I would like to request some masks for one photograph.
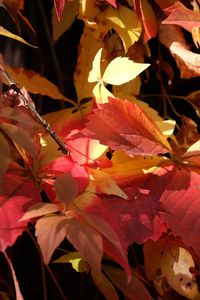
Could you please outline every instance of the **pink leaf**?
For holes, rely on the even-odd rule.
[[[10,175],[6,174],[4,177],[3,188],[4,186],[4,196],[0,196],[0,221],[1,219],[0,228],[0,251],[4,251],[8,246],[12,246],[15,242],[17,238],[21,235],[24,230],[26,226],[28,221],[19,222],[20,218],[23,216],[25,211],[31,206],[36,203],[41,201],[40,194],[34,183],[29,179],[14,175]]]
[[[174,173],[172,178],[166,190],[163,194],[160,200],[163,206],[164,214],[163,212],[162,218],[172,230],[174,234],[181,237],[186,245],[191,247],[195,250],[198,255],[200,255],[200,241],[199,237],[200,233],[200,187],[200,176],[198,173],[190,172],[185,169],[174,169]]]
[[[114,7],[117,8],[117,5],[115,0],[105,0]]]
[[[125,269],[129,278],[130,278],[130,268],[127,259],[127,252],[122,237],[121,239],[121,234],[116,231],[115,230],[115,225],[114,228],[103,218],[103,211],[101,211],[102,217],[100,217],[94,214],[90,214],[85,212],[81,212],[81,216],[93,227],[102,235],[103,239],[104,252],[114,259],[117,262]],[[106,210],[105,212],[105,218],[106,216]]]
[[[56,178],[54,185],[56,195],[59,199],[65,206],[70,204],[76,196],[78,193],[78,187],[75,180],[70,173],[66,173]]]
[[[20,220],[20,221],[29,220],[33,218],[41,217],[41,216],[53,213],[59,211],[59,207],[57,205],[49,203],[38,203],[32,206],[28,209]]]
[[[135,104],[125,101],[119,99],[109,98],[109,103],[103,104],[100,109],[96,109],[93,114],[88,117],[89,121],[86,125],[87,129],[83,130],[83,133],[100,141],[102,144],[110,146],[113,150],[119,149],[123,150],[130,155],[150,155],[168,152],[170,147],[161,132],[150,118]]]
[[[62,13],[64,9],[65,4],[65,0],[54,0],[54,3],[55,7],[58,20],[60,21]]]
[[[54,251],[64,239],[66,235],[66,229],[68,225],[68,220],[66,216],[60,215],[55,215],[51,216],[47,216],[39,219],[36,224],[36,234],[38,242],[40,246],[43,257],[45,264],[48,264]]]
[[[69,225],[67,231],[67,238],[80,253],[83,258],[87,261],[96,272],[100,272],[101,270],[101,261],[103,253],[103,244],[102,239],[100,233],[84,220],[80,217],[78,215],[74,215],[69,221]]]
[[[193,27],[195,27],[199,28],[200,26],[200,15],[199,13],[185,7],[181,2],[177,1],[175,4],[165,9],[165,11],[170,13],[168,17],[161,23],[164,24],[172,24],[180,26],[187,30],[187,31],[192,32]]]

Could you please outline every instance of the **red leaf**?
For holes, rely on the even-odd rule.
[[[118,222],[128,244],[131,244],[135,242],[140,244],[146,242],[148,239],[157,240],[166,229],[160,217],[160,205],[159,200],[167,185],[171,177],[171,173],[170,169],[160,169],[154,174],[148,174],[134,177],[129,179],[129,182],[125,181],[125,187],[122,183],[121,187],[128,196],[128,202],[116,197],[104,197],[104,207],[118,218]]]
[[[66,173],[56,178],[54,185],[55,189],[56,195],[59,199],[63,203],[65,207],[71,203],[78,193],[78,188],[76,182],[70,173]]]
[[[127,253],[125,243],[122,237],[120,230],[116,231],[116,226],[113,221],[113,226],[107,222],[106,217],[107,213],[105,209],[103,211],[103,207],[99,207],[98,210],[98,215],[101,211],[101,215],[100,217],[96,215],[97,211],[93,214],[89,214],[85,212],[81,212],[81,216],[93,227],[102,235],[103,239],[103,248],[105,253],[111,257],[117,262],[124,268],[126,272],[128,277],[130,278],[130,268],[127,259]],[[97,201],[95,204],[97,205]]]
[[[38,242],[40,246],[43,257],[45,264],[48,264],[54,251],[64,239],[66,236],[66,232],[68,224],[68,220],[66,216],[60,215],[55,215],[51,216],[47,216],[39,219],[36,224],[36,234]]]
[[[170,13],[170,15],[161,23],[166,24],[172,24],[180,26],[189,31],[192,32],[193,27],[195,27],[199,28],[200,26],[200,14],[197,12],[193,11],[190,9],[186,8],[183,4],[178,1],[175,4],[165,9],[165,11]]]
[[[117,8],[117,5],[115,0],[105,0],[114,7]]]
[[[130,155],[150,155],[168,152],[170,147],[161,132],[149,117],[135,104],[125,101],[119,99],[109,98],[109,103],[103,104],[100,109],[95,109],[93,114],[88,117],[89,121],[86,125],[87,129],[83,130],[83,133],[93,138],[100,140],[101,143],[109,146],[115,150],[119,149],[123,150]]]
[[[147,0],[140,0],[140,11],[143,24],[144,28],[144,41],[145,43],[149,41],[148,40],[156,36],[157,34],[157,21],[153,10],[151,6]]]
[[[65,4],[65,0],[54,0],[54,3],[55,7],[58,20],[60,21],[62,13],[64,9]]]
[[[0,251],[4,251],[8,246],[12,246],[15,242],[17,238],[21,235],[24,230],[26,226],[28,221],[19,222],[19,220],[24,214],[28,207],[32,206],[35,203],[41,201],[39,190],[37,189],[35,185],[30,179],[12,175],[7,175],[4,176],[3,188],[4,186],[4,196],[1,196],[0,201],[0,221],[1,219],[0,228]]]
[[[162,218],[172,230],[174,234],[181,237],[186,245],[191,247],[195,250],[198,255],[200,255],[200,210],[200,174],[189,171],[185,169],[178,169],[174,168],[174,173],[170,182],[166,190],[163,194],[160,200],[163,206],[164,212]]]
[[[79,218],[78,214],[73,216],[72,217],[69,221],[69,226],[67,230],[67,238],[80,253],[81,255],[90,265],[96,272],[100,272],[101,270],[101,261],[103,253],[103,242],[100,233],[84,220],[80,217]]]

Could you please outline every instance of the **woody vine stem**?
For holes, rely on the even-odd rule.
[[[55,131],[52,130],[49,123],[47,123],[30,102],[24,95],[21,91],[20,89],[14,81],[11,76],[5,68],[1,65],[2,72],[4,76],[7,80],[9,84],[9,87],[13,89],[19,96],[20,98],[23,102],[25,106],[29,109],[36,120],[39,123],[43,126],[47,133],[51,134],[50,135],[58,145],[59,146],[58,150],[61,150],[63,154],[69,154],[69,150],[67,148],[65,144],[58,136]]]

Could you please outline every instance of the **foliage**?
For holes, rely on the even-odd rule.
[[[64,32],[71,27],[76,18],[85,24],[79,45],[78,55],[74,77],[77,99],[67,99],[55,85],[34,71],[5,65],[2,56],[0,63],[2,90],[0,106],[0,218],[0,250],[4,255],[12,274],[17,300],[24,298],[8,253],[23,233],[34,226],[37,245],[45,266],[62,263],[64,268],[69,264],[78,273],[89,274],[104,297],[109,300],[134,299],[200,299],[199,283],[200,231],[200,144],[198,125],[191,117],[182,115],[175,107],[176,100],[182,101],[181,105],[188,104],[199,119],[199,90],[185,96],[170,95],[171,85],[176,81],[177,71],[181,79],[189,80],[200,75],[200,56],[197,51],[200,44],[200,1],[149,0],[101,1],[89,0],[75,1],[54,0],[54,10],[52,14],[53,36],[55,43]],[[48,96],[53,99],[62,100],[71,107],[40,116],[28,92]],[[34,29],[23,13],[24,1],[3,0],[0,4],[9,14],[19,30],[21,17],[34,35]],[[152,74],[152,69],[159,83],[157,95],[146,95],[143,89],[144,83]],[[20,36],[0,27],[1,35],[35,47]],[[64,255],[54,260],[54,254],[64,239],[68,241]],[[163,113],[155,103],[158,95],[163,107]],[[161,49],[171,54],[171,59],[163,57]],[[9,297],[3,289],[0,293],[5,300]],[[145,257],[143,263],[137,259],[137,255]],[[64,300],[68,297],[59,289]],[[146,103],[147,98],[154,109]],[[142,245],[137,251],[135,245]]]

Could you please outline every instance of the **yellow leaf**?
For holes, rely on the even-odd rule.
[[[90,72],[89,73],[88,82],[95,82],[101,80],[101,59],[103,48],[100,48],[96,54],[93,61],[92,66],[92,68]]]
[[[66,1],[64,9],[62,13],[62,17],[60,21],[59,22],[56,13],[55,7],[53,8],[52,15],[52,19],[53,35],[53,39],[54,41],[58,40],[61,35],[67,30],[68,30],[74,21],[78,13],[79,5],[79,1],[77,0],[73,0],[75,1]]]
[[[122,198],[127,200],[128,198],[126,194],[123,191],[116,183],[106,171],[107,170],[103,171],[90,169],[90,177],[91,179],[89,184],[86,190],[87,191],[95,193],[100,193],[111,195],[115,195]]]
[[[113,60],[110,63],[107,67],[103,75],[102,80],[105,82],[109,84],[116,85],[120,85],[125,83],[133,79],[142,72],[148,67],[149,67],[149,64],[137,63],[134,62],[126,57],[118,57]]]
[[[98,82],[95,86],[93,90],[93,93],[96,99],[96,103],[99,104],[109,103],[108,102],[108,97],[113,97],[114,99],[114,97],[106,88],[103,83]]]
[[[6,66],[6,68],[8,72],[11,76],[16,84],[26,88],[30,93],[37,94],[45,95],[50,97],[54,99],[67,100],[67,98],[63,95],[60,92],[56,86],[44,77],[43,77],[39,74],[31,70],[27,70],[22,68],[11,68],[10,66]],[[7,83],[5,79],[3,83]]]
[[[99,29],[102,33],[102,26],[104,26],[104,32],[106,33],[106,29],[112,28],[115,30],[122,40],[125,51],[126,52],[127,52],[129,47],[139,40],[140,36],[142,32],[142,28],[140,23],[136,16],[136,14],[130,9],[122,5],[119,5],[118,9],[114,9],[114,8],[110,6],[99,15],[97,17],[99,28]],[[107,23],[107,28],[106,25],[106,21]]]
[[[129,182],[134,176],[138,176],[143,175],[148,171],[145,171],[153,167],[154,167],[158,168],[158,166],[164,163],[168,160],[165,158],[160,156],[148,157],[137,156],[131,157],[126,154],[121,150],[116,150],[113,155],[112,160],[113,166],[108,168],[102,169],[104,171],[110,175],[119,185],[124,183],[127,181]]]
[[[71,252],[69,253],[64,255],[57,259],[54,263],[71,263],[73,269],[78,272],[84,272],[88,270],[88,266],[87,262],[82,259],[79,252]]]
[[[195,274],[190,270],[195,269],[195,264],[193,259],[191,255],[187,249],[177,246],[173,245],[169,245],[165,247],[163,253],[161,257],[161,271],[163,276],[167,279],[168,283],[176,292],[185,297],[189,299],[200,299],[200,295],[196,281]]]
[[[78,60],[74,76],[74,79],[76,90],[78,97],[78,102],[79,104],[82,99],[93,96],[93,92],[92,91],[94,87],[95,84],[93,82],[98,81],[96,80],[88,82],[88,75],[90,71],[92,68],[93,59],[98,50],[104,46],[104,43],[100,40],[96,40],[91,33],[90,29],[89,28],[85,26],[84,31],[81,38],[79,46],[78,56]],[[93,72],[98,72],[96,76],[100,73],[100,68]]]
[[[25,44],[30,46],[34,48],[39,48],[36,46],[34,46],[25,41],[24,39],[19,36],[12,33],[1,26],[0,27],[0,35],[13,39]]]

